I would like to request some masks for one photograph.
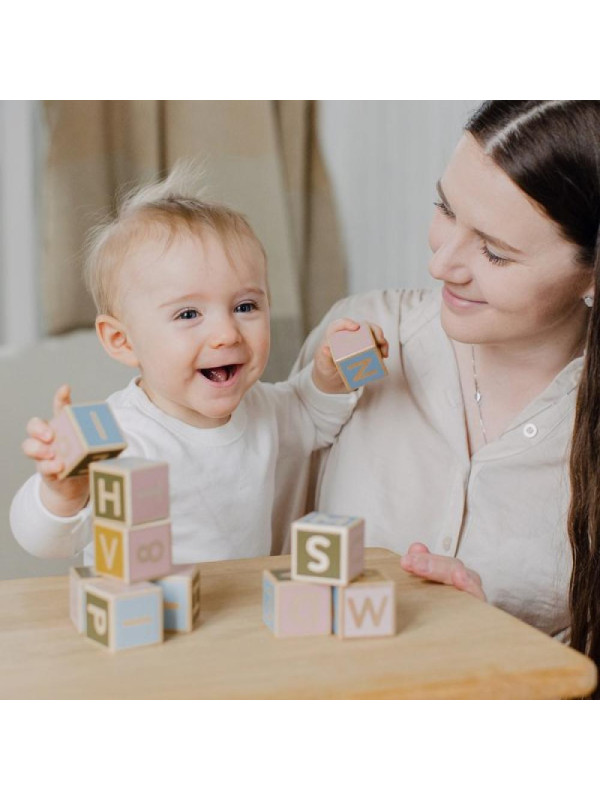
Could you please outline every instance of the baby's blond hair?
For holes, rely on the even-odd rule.
[[[193,162],[179,161],[165,179],[139,186],[123,195],[118,202],[116,212],[89,231],[86,242],[84,265],[85,283],[94,301],[98,314],[115,314],[118,304],[119,272],[131,248],[144,241],[152,234],[165,240],[168,247],[176,236],[182,233],[201,235],[208,231],[215,233],[221,240],[227,250],[230,243],[256,245],[266,265],[266,255],[263,247],[244,215],[223,204],[202,200],[197,187],[203,174]]]

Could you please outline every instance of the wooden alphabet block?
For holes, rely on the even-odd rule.
[[[322,585],[293,582],[289,570],[264,570],[263,575],[263,621],[276,636],[295,636],[328,635],[332,633],[332,608],[331,587]]]
[[[99,579],[97,573],[90,567],[79,566],[81,567],[71,567],[69,574],[69,597],[70,617],[75,627],[80,633],[84,631],[85,625],[85,587],[95,579]]]
[[[110,459],[90,465],[90,494],[95,519],[117,522],[129,526],[133,526],[162,519],[169,518],[169,484],[167,463],[132,457]]]
[[[293,580],[333,585],[346,585],[362,572],[364,567],[364,518],[313,512],[292,523],[292,541],[291,545],[292,565],[292,576]]]
[[[99,575],[115,578],[130,584],[139,581],[148,581],[164,577],[172,571],[172,544],[170,520],[166,519],[135,526],[126,526],[116,522],[100,520],[94,522],[95,569]]]
[[[333,587],[333,602],[334,616],[333,631],[341,638],[374,637],[395,635],[396,622],[395,613],[395,582],[387,579],[378,570],[365,570],[363,575],[347,586]]]
[[[57,454],[64,461],[64,470],[59,474],[60,479],[86,473],[91,462],[113,457],[125,449],[127,445],[118,424],[107,403],[92,403],[66,406],[50,423],[55,433],[55,447]]]
[[[88,638],[113,652],[119,650],[159,643],[163,641],[163,602],[160,588],[150,583],[144,582],[131,586],[112,580],[103,579],[88,584],[85,589],[85,602],[86,620],[85,633]]]
[[[330,336],[329,343],[334,361],[347,388],[353,390],[366,384],[384,377],[388,374],[384,362],[369,325],[363,321],[356,332],[346,331],[338,331]]]
[[[164,608],[164,630],[175,632],[191,632],[200,619],[200,571],[197,565],[186,565],[173,568],[171,574],[153,582],[162,589]]]

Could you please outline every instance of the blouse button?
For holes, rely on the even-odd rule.
[[[452,541],[451,537],[447,536],[448,537],[445,537],[442,543],[445,551],[449,551],[452,543]]]
[[[536,436],[538,432],[538,429],[536,425],[532,423],[528,423],[530,424],[525,425],[523,429],[523,433],[526,438],[532,438]]]

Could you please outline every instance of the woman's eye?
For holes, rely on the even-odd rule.
[[[444,216],[446,216],[450,218],[454,218],[454,215],[442,200],[434,202],[434,206],[440,210]]]
[[[510,259],[503,258],[495,254],[488,249],[487,245],[484,244],[482,247],[482,252],[491,263],[498,265],[503,265],[509,263]]]
[[[199,316],[197,311],[194,309],[185,309],[177,315],[176,319],[189,320],[195,319]]]
[[[248,313],[257,309],[257,305],[253,302],[248,301],[240,304],[235,308],[236,312],[241,313]]]

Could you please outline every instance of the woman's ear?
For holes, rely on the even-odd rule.
[[[96,331],[99,339],[109,356],[128,366],[133,367],[139,366],[139,362],[129,339],[126,328],[118,319],[110,315],[101,314],[96,317]]]

